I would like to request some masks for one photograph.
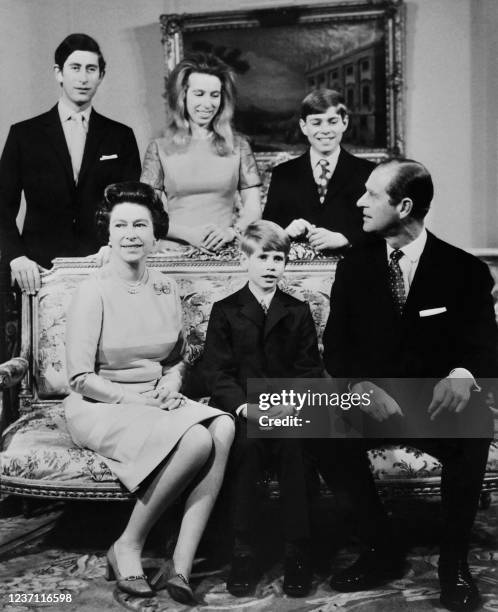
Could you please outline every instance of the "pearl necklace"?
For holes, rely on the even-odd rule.
[[[128,294],[136,294],[140,292],[142,287],[147,283],[148,279],[148,271],[146,268],[142,276],[138,281],[132,282],[127,281],[121,278],[122,281],[126,287]]]

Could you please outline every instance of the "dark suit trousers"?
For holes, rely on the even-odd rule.
[[[398,443],[422,450],[437,458],[442,463],[441,491],[443,524],[441,533],[440,552],[441,558],[465,558],[468,551],[471,530],[477,510],[488,454],[490,441],[486,439],[447,439],[383,440],[322,440],[315,447],[319,470],[330,489],[338,488],[343,490],[349,495],[358,518],[360,538],[367,545],[379,545],[385,542],[385,537],[388,526],[387,516],[377,493],[367,454],[367,450],[386,444]]]
[[[242,419],[237,419],[237,434],[232,448],[227,482],[231,484],[231,514],[234,533],[237,539],[251,545],[255,535],[260,529],[262,497],[265,491],[262,485],[266,469],[276,470],[280,489],[280,498],[282,518],[281,523],[286,541],[292,541],[308,539],[310,535],[307,484],[304,455],[300,440],[296,439],[270,439],[248,438],[246,422]]]

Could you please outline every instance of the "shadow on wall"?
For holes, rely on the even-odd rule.
[[[146,122],[139,126],[133,126],[142,156],[148,143],[153,139],[163,135],[165,124],[164,73],[165,72],[160,27],[158,22],[149,25],[131,28],[128,33],[135,51],[133,55],[136,64],[135,73],[139,79],[138,85],[140,94],[140,100],[143,105]],[[131,116],[130,125],[134,124]]]

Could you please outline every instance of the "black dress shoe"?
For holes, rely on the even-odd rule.
[[[259,572],[257,568],[254,556],[249,554],[238,554],[233,556],[230,572],[227,581],[227,590],[234,596],[240,597],[249,595],[253,593],[259,578]]]
[[[381,551],[376,548],[369,548],[361,554],[353,564],[333,576],[330,581],[330,585],[332,589],[342,592],[351,592],[372,589],[388,582],[389,580],[401,577],[403,573],[403,561],[402,556],[391,551]]]
[[[285,558],[284,569],[284,574],[283,591],[288,595],[292,597],[303,597],[309,594],[311,588],[312,576],[311,566],[308,560],[305,556],[289,556]]]
[[[478,589],[470,573],[467,562],[462,560],[452,563],[440,563],[438,571],[441,589],[440,601],[443,606],[452,611],[469,611],[474,610],[479,607],[481,601]]]

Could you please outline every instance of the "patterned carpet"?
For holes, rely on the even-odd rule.
[[[330,572],[350,562],[355,556],[354,526],[351,522],[349,509],[339,500],[324,500],[315,510],[316,528],[316,572],[311,595],[302,599],[292,599],[282,594],[282,568],[279,560],[280,540],[274,529],[269,528],[262,538],[263,556],[265,573],[253,597],[237,599],[226,592],[224,581],[227,573],[226,556],[219,529],[211,528],[211,537],[201,546],[201,552],[212,551],[208,557],[218,559],[210,569],[200,560],[192,580],[196,593],[202,601],[199,610],[270,612],[296,611],[305,612],[332,612],[347,610],[375,612],[394,611],[418,612],[441,609],[438,603],[439,591],[435,569],[437,564],[438,502],[423,500],[398,500],[389,504],[395,527],[408,550],[404,576],[381,589],[351,594],[342,594],[332,591],[328,585]],[[0,565],[0,610],[26,612],[36,610],[57,610],[91,612],[129,609],[144,612],[178,611],[189,609],[172,601],[164,591],[151,600],[132,598],[121,593],[104,580],[105,548],[120,530],[129,510],[127,504],[70,504],[58,514],[52,530],[39,536],[35,541],[17,546],[4,554],[4,561]],[[494,496],[490,509],[479,511],[474,531],[470,562],[483,596],[483,609],[496,612],[498,608],[498,496]],[[147,572],[158,565],[163,534],[173,532],[171,515],[153,534],[147,548],[144,566]],[[64,593],[71,596],[71,601],[57,604],[9,603],[9,596],[18,593]],[[0,533],[7,522],[11,521],[12,529],[22,529],[26,534],[37,519],[0,519]],[[273,526],[278,519],[278,505],[269,503],[264,519],[266,525]]]

